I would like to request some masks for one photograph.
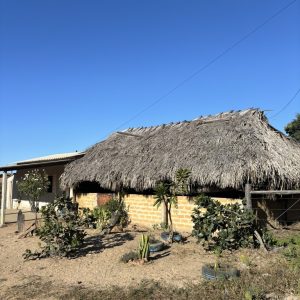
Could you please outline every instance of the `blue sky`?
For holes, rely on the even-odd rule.
[[[0,0],[0,99],[1,103],[0,114],[1,121],[0,138],[0,165],[32,157],[84,149],[102,139],[125,122],[122,128],[153,125],[175,121],[193,119],[198,116],[253,107],[269,110],[268,117],[276,114],[293,96],[300,87],[300,1],[297,1],[256,32],[187,83],[134,119],[130,119],[221,53],[290,2],[281,0],[241,0],[189,1],[165,0],[149,1],[139,0],[113,1],[55,0],[31,1]],[[270,119],[271,124],[280,130],[300,112],[300,94],[291,104],[275,117]]]

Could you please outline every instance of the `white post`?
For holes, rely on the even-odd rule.
[[[73,187],[70,187],[69,193],[69,197],[74,200],[73,197],[74,199],[74,194]]]
[[[247,209],[252,210],[252,206],[251,193],[250,194],[251,190],[251,184],[247,183],[245,186],[245,191],[246,207]]]
[[[3,227],[5,223],[5,212],[6,204],[7,196],[6,198],[7,190],[7,172],[5,171],[2,176],[2,194],[1,205],[0,222],[0,227]]]
[[[162,212],[161,210],[162,214],[162,223],[165,225],[166,224],[168,220],[167,209],[165,203],[163,202],[161,206],[162,208]]]

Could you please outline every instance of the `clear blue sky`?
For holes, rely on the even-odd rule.
[[[56,153],[82,150],[104,138],[121,124],[131,118],[199,69],[291,1],[285,0],[234,0],[198,1],[154,0],[150,1],[136,0],[103,1],[99,0],[25,0],[0,0],[1,33],[0,48],[1,59],[0,66],[0,116],[1,120],[0,139],[0,165],[23,159]],[[193,119],[198,116],[253,107],[272,110],[268,115],[276,114],[293,96],[300,87],[300,1],[298,1],[187,83],[133,120],[122,126],[122,128],[153,125],[175,121]],[[276,117],[270,120],[272,125],[280,130],[300,112],[300,94],[292,103]]]

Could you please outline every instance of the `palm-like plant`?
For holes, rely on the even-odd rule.
[[[159,207],[163,204],[165,208],[165,212],[166,214],[165,219],[166,225],[169,229],[170,234],[169,237],[169,242],[173,242],[173,224],[171,211],[172,207],[178,208],[178,202],[177,195],[185,195],[188,191],[188,182],[191,172],[187,169],[180,168],[176,172],[175,181],[162,181],[157,184],[155,188],[155,201],[153,205]]]

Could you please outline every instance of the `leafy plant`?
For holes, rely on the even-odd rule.
[[[115,212],[118,211],[120,212],[120,217],[117,225],[122,227],[122,228],[126,227],[129,223],[129,220],[128,209],[123,199],[119,199],[113,198],[103,205],[103,208],[106,210],[107,214],[106,218],[110,219]]]
[[[213,250],[218,249],[222,251],[226,249],[230,250],[237,249],[241,247],[247,247],[258,246],[255,237],[255,232],[257,229],[255,223],[255,217],[251,211],[245,209],[238,204],[232,204],[222,205],[219,201],[213,200],[209,197],[204,195],[200,195],[195,199],[196,207],[193,212],[192,219],[194,225],[192,234],[204,245],[207,250]]]
[[[100,229],[100,231],[106,226],[110,218],[110,214],[108,210],[107,210],[102,206],[94,208],[94,209],[92,213],[95,220],[96,226],[96,228]]]
[[[25,198],[29,201],[31,207],[31,211],[37,213],[38,209],[38,201],[40,200],[41,196],[47,192],[48,187],[50,183],[48,180],[48,177],[44,170],[33,169],[35,170],[30,170],[22,177],[20,181],[17,182],[17,188],[21,196]]]
[[[285,129],[286,133],[290,136],[294,138],[298,141],[300,142],[300,114],[298,113],[293,121],[292,121],[286,125],[284,129]]]
[[[83,225],[87,228],[90,227],[96,227],[96,219],[93,212],[90,208],[82,208],[81,211],[82,209],[81,217]]]
[[[155,190],[155,201],[153,205],[158,207],[163,204],[166,210],[165,222],[165,226],[170,228],[170,234],[169,241],[172,242],[173,238],[173,224],[171,210],[173,205],[176,209],[178,206],[178,202],[177,195],[183,195],[187,193],[188,186],[188,182],[191,172],[187,169],[182,168],[177,170],[175,177],[176,177],[176,181],[166,181],[160,182],[156,185]]]
[[[90,227],[97,228],[101,230],[106,227],[113,215],[118,211],[120,216],[116,225],[122,227],[122,228],[126,227],[129,223],[128,207],[127,209],[125,203],[121,198],[121,200],[115,199],[111,199],[105,204],[95,208],[92,211],[88,208],[82,208],[82,216],[83,222],[86,227]]]
[[[27,249],[23,255],[25,259],[33,259],[52,256],[58,256],[62,257],[75,255],[76,253],[83,245],[84,238],[86,234],[82,227],[83,223],[77,212],[77,206],[68,198],[61,197],[56,199],[53,203],[41,208],[43,223],[41,227],[36,230],[36,234],[44,244],[41,248],[41,251],[31,252],[33,251]]]
[[[148,260],[150,255],[149,244],[149,236],[143,234],[139,242],[138,255],[139,258],[147,261]]]

